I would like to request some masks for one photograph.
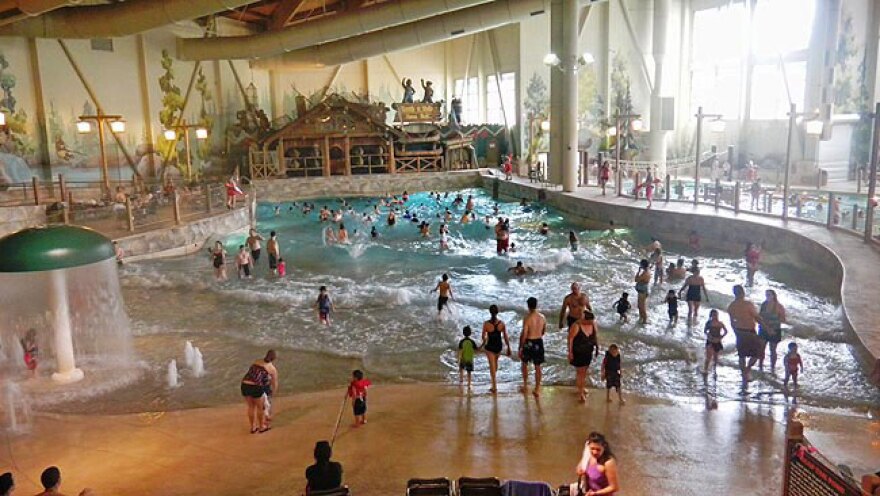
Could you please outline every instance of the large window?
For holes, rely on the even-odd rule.
[[[500,124],[510,126],[514,125],[515,121],[516,102],[516,96],[515,73],[501,73],[500,86],[501,93],[499,98],[499,86],[496,82],[496,75],[491,75],[487,77],[486,86],[487,110],[486,123],[491,124]]]
[[[464,79],[456,79],[454,83],[454,96],[462,99],[463,112],[462,113],[462,120],[464,124],[474,124],[479,123],[480,119],[479,79],[477,76],[468,78],[467,88],[465,88]]]
[[[705,112],[723,114],[726,119],[739,118],[743,107],[746,63],[749,59],[748,48],[750,40],[754,64],[752,76],[750,118],[755,119],[785,119],[791,102],[803,109],[806,86],[806,60],[812,28],[816,0],[757,0],[751,23],[744,2],[731,2],[721,7],[697,11],[694,15],[691,69],[691,105],[693,110],[702,105]]]

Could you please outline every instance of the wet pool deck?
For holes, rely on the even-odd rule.
[[[785,222],[779,218],[742,211],[738,213],[723,209],[716,210],[712,205],[695,205],[691,203],[654,201],[652,208],[648,210],[646,200],[614,196],[614,189],[609,186],[603,198],[597,187],[580,187],[576,192],[564,193],[558,188],[546,192],[552,197],[558,195],[608,207],[636,210],[650,222],[653,213],[677,214],[724,219],[733,219],[766,227],[782,229],[817,243],[832,252],[843,270],[843,277],[840,292],[845,321],[860,343],[856,348],[856,355],[866,363],[866,368],[875,384],[880,384],[880,283],[880,249],[874,244],[864,242],[862,238],[835,228],[829,229],[822,225],[792,220]],[[518,187],[539,190],[541,185],[518,177],[512,181]],[[484,186],[491,191],[491,180],[498,177],[483,171]],[[688,231],[684,230],[677,241],[686,243]],[[827,270],[834,272],[836,268]]]
[[[585,406],[577,403],[572,387],[547,387],[541,400],[509,390],[492,397],[483,386],[470,395],[455,385],[380,385],[371,390],[368,426],[352,429],[350,405],[346,405],[333,457],[344,465],[345,481],[357,496],[402,495],[409,477],[496,476],[503,479],[542,480],[555,485],[571,481],[585,438],[594,429],[608,436],[621,468],[622,494],[724,495],[729,494],[778,495],[781,487],[786,406],[722,401],[717,410],[709,410],[699,397],[678,402],[628,397],[627,405],[606,404],[604,390],[594,390]],[[29,435],[7,437],[7,445],[0,453],[0,471],[13,470],[20,494],[35,494],[41,470],[51,464],[62,468],[64,493],[75,494],[88,485],[99,495],[123,494],[130,495],[300,495],[315,440],[330,438],[340,408],[342,389],[278,398],[274,427],[269,433],[249,435],[243,405],[162,413],[110,416],[39,415]],[[875,469],[880,461],[880,423],[863,416],[845,416],[815,411],[804,414],[808,437],[835,462],[849,464],[857,475]],[[278,364],[282,375],[290,365],[282,362]]]

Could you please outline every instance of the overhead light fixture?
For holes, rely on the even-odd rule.
[[[561,62],[560,58],[554,53],[549,53],[543,57],[543,62],[545,65],[553,67],[558,66]]]
[[[208,135],[208,130],[204,128],[197,128],[196,131],[196,138],[199,139],[207,139]]]
[[[821,120],[815,119],[817,120],[810,120],[805,123],[805,130],[808,135],[817,136],[822,134],[824,127],[824,122]]]
[[[540,127],[542,131],[546,132],[550,130],[550,122],[549,120],[545,120],[541,122]]]
[[[169,129],[170,130],[165,130],[163,134],[164,138],[168,141],[172,141],[176,139],[177,138],[177,134],[175,130]]]
[[[124,133],[126,129],[125,121],[121,120],[115,121],[110,121],[110,128],[113,133]]]
[[[718,119],[710,123],[710,128],[712,132],[719,133],[724,133],[726,129],[726,122],[722,120]]]
[[[634,119],[631,123],[631,129],[634,131],[641,131],[643,128],[644,124],[642,120],[640,119]]]
[[[91,124],[87,121],[78,121],[76,124],[77,132],[81,134],[91,133]]]

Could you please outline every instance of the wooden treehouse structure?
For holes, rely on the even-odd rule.
[[[391,126],[386,123],[388,109],[383,103],[371,104],[351,101],[334,93],[298,117],[266,135],[249,149],[250,176],[255,179],[286,177],[324,177],[390,173],[431,172],[475,168],[477,163],[470,136],[443,128],[440,124],[442,104],[395,104],[397,125]]]

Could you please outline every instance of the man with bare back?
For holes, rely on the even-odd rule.
[[[537,309],[537,299],[531,296],[527,301],[528,313],[523,322],[523,327],[519,342],[518,356],[522,362],[522,371],[523,381],[522,392],[526,393],[528,389],[528,362],[534,363],[535,373],[535,387],[533,393],[537,398],[540,394],[542,375],[542,365],[545,360],[543,337],[546,331],[546,319]]]
[[[563,301],[559,317],[559,328],[569,328],[582,317],[585,309],[590,309],[590,305],[588,297],[580,291],[579,284],[575,282],[571,284],[571,293],[566,296]]]

